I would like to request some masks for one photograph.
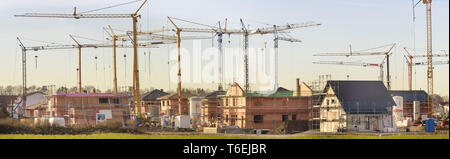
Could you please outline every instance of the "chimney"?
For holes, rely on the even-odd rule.
[[[300,80],[298,77],[296,80],[296,94],[295,92],[294,96],[300,96],[300,90],[301,92],[300,87]]]

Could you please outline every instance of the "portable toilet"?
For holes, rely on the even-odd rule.
[[[198,126],[196,125],[200,125],[201,110],[202,102],[202,98],[200,97],[192,97],[190,98],[189,99],[189,103],[190,109],[189,113],[191,121],[191,127],[195,129]]]
[[[425,121],[426,125],[426,132],[435,132],[435,124],[433,119],[429,119]]]

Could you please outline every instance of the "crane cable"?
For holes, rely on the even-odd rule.
[[[172,19],[173,19],[189,23],[198,25],[207,27],[212,28],[219,29],[217,27],[209,25],[199,23],[191,21],[181,19],[173,17],[169,17]]]
[[[19,55],[18,51],[18,47],[20,46],[16,45],[15,51],[16,53],[14,57],[12,58],[14,58],[14,62],[13,75],[13,81],[11,82],[15,83],[16,72],[20,72],[18,71],[16,71],[17,61],[18,55]]]
[[[94,38],[89,38],[81,36],[76,35],[72,35],[73,37],[85,39],[99,42],[106,42],[102,40],[92,39]]]
[[[170,50],[169,45],[166,45],[167,49],[167,69],[168,81],[167,79],[168,83],[168,87],[170,91],[171,88],[170,73]],[[166,19],[166,25],[168,29],[169,26],[169,19]],[[163,35],[166,31],[164,29]]]
[[[367,49],[361,50],[355,50],[352,52],[362,52],[372,50],[383,48],[394,45],[392,44],[388,44],[386,45],[385,45],[377,47]]]
[[[107,9],[118,7],[120,6],[129,4],[141,1],[142,0],[134,0],[136,1],[132,1],[124,3],[113,5],[97,9],[90,10],[83,12],[79,13],[81,14],[93,12]]]
[[[55,44],[59,44],[64,45],[61,43],[55,42],[45,41],[32,39],[30,38],[20,37],[21,39],[30,41],[42,43]]]

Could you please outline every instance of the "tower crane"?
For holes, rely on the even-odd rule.
[[[180,30],[184,32],[203,33],[212,33],[217,35],[218,37],[217,42],[218,40],[218,48],[219,54],[218,58],[219,65],[218,63],[219,81],[218,90],[222,90],[223,88],[223,49],[222,45],[223,41],[223,34],[230,34],[228,35],[235,34],[242,34],[244,33],[240,30],[232,29],[227,29],[227,19],[225,19],[225,26],[223,30],[219,21],[218,23],[219,27],[212,26],[195,22],[185,20],[177,18],[171,17],[169,18],[198,25],[204,26],[209,28],[179,28]]]
[[[182,115],[181,96],[181,68],[180,64],[181,58],[180,45],[181,41],[180,34],[182,30],[174,23],[170,17],[168,17],[169,21],[172,23],[175,28],[174,32],[175,30],[177,37],[177,59],[178,71],[177,75],[178,79],[177,93],[178,101],[178,111],[179,115]]]
[[[386,58],[384,58],[381,63],[377,64],[377,63],[357,62],[353,62],[335,61],[325,61],[313,62],[313,64],[323,64],[340,65],[358,66],[367,67],[376,67],[380,68],[380,73],[379,80],[383,82],[384,82],[384,73],[383,69],[385,61]]]
[[[138,56],[137,58],[138,45],[137,47],[138,42],[136,37],[137,29],[137,24],[138,20],[136,19],[141,16],[137,14],[148,0],[144,0],[144,1],[134,13],[130,14],[92,14],[78,13],[76,12],[76,8],[75,6],[73,14],[59,14],[37,13],[26,13],[22,15],[14,15],[17,17],[34,17],[57,18],[73,18],[77,19],[84,18],[130,18],[132,19],[133,27],[133,40],[134,38],[133,47],[134,54],[133,63],[134,61],[133,68],[133,102],[137,109],[137,118],[142,120],[142,116],[141,112],[142,108],[140,94],[139,76],[138,65]],[[108,7],[106,8],[101,8],[104,9],[110,8],[112,7]],[[117,5],[113,7],[120,6],[118,5]],[[124,3],[127,4],[129,3]],[[97,9],[100,10],[102,9]]]
[[[273,27],[263,28],[258,28],[254,30],[247,30],[242,19],[240,19],[243,31],[247,33],[244,34],[244,56],[248,56],[248,53],[246,53],[248,50],[248,36],[251,35],[255,35],[274,34],[274,38],[275,60],[275,86],[274,84],[275,90],[278,89],[278,41],[281,40],[295,42],[300,42],[302,41],[292,38],[286,38],[284,37],[280,38],[277,33],[283,31],[294,29],[312,27],[321,25],[321,24],[313,22],[307,22],[291,24],[283,25],[281,26],[273,25]],[[249,91],[248,74],[248,62],[244,62],[246,74],[245,81],[246,86],[245,87],[247,93]],[[249,58],[248,57],[244,57],[244,60]]]
[[[79,51],[78,56],[78,83],[79,93],[82,93],[82,87],[81,78],[82,80],[81,76],[82,72],[81,74],[82,70],[81,63],[81,52],[82,48],[81,50],[82,47],[80,43],[71,35],[69,35],[72,40],[77,44],[78,48],[78,53]]]
[[[180,44],[179,44],[182,39],[184,40],[205,39],[209,39],[212,37],[196,36],[187,36],[181,37],[178,33],[176,36],[168,35],[162,35],[157,33],[163,32],[170,31],[170,30],[163,27],[162,29],[153,30],[149,31],[141,31],[137,32],[137,36],[142,36],[146,35],[148,37],[144,38],[138,38],[142,41],[155,41],[151,43],[154,44],[170,44],[177,43],[178,45],[178,51],[179,51]],[[108,26],[111,33],[109,33],[105,28],[105,31],[109,34],[113,41],[119,39],[123,41],[127,41],[126,36],[129,36],[130,32],[128,32],[125,34],[118,34],[116,35],[113,30],[110,26]],[[180,64],[178,63],[179,67],[179,89],[178,94],[181,95],[181,71]],[[177,53],[179,53],[179,58],[178,62],[180,61],[180,52]],[[181,110],[181,103],[179,105],[180,109],[178,110]],[[181,101],[181,98],[179,95],[179,101]],[[132,42],[133,42],[133,38],[130,38]]]
[[[213,33],[218,36],[219,62],[219,85],[218,89],[221,90],[223,81],[223,70],[222,63],[221,59],[223,59],[223,55],[222,42],[223,34],[229,34],[227,35],[236,34],[243,35],[243,50],[244,54],[245,88],[246,93],[250,90],[249,86],[248,75],[248,37],[251,35],[256,35],[273,34],[275,35],[274,39],[275,55],[276,59],[275,64],[275,87],[278,87],[278,59],[277,61],[278,56],[277,52],[278,46],[278,40],[288,41],[293,42],[301,42],[300,40],[292,38],[278,37],[276,34],[279,32],[293,29],[310,27],[315,26],[322,25],[314,22],[309,22],[290,24],[285,25],[281,26],[274,25],[273,27],[267,28],[260,28],[253,30],[248,29],[241,18],[240,20],[242,27],[241,29],[227,29],[227,23],[228,19],[225,19],[225,27],[223,30],[219,21],[219,27],[202,24],[195,22],[185,20],[171,17],[173,19],[174,19],[194,24],[208,27],[207,29],[193,28],[179,28],[184,32],[209,33]]]
[[[408,66],[409,84],[409,90],[412,90],[412,68],[414,64],[413,61],[414,58],[419,58],[428,57],[428,55],[413,55],[410,53],[410,49],[404,47],[404,51],[407,53],[404,56],[406,60],[406,62]],[[444,52],[444,54],[434,54],[430,56],[434,57],[448,57],[448,55],[445,50],[440,50]]]
[[[393,44],[390,44],[392,45],[389,49],[388,51],[372,52],[367,52],[363,51],[359,52],[353,52],[350,44],[350,52],[348,53],[322,53],[312,55],[314,56],[343,56],[347,57],[354,56],[361,56],[384,55],[386,56],[387,72],[387,89],[390,90],[391,88],[390,82],[391,84],[390,77],[389,58],[392,53],[392,49],[396,46],[396,43]],[[365,50],[370,50],[382,48],[390,45],[386,45],[384,46],[377,47],[375,48],[367,49]]]
[[[414,8],[421,2],[426,5],[426,32],[427,32],[426,36],[427,40],[426,39],[427,48],[426,53],[427,51],[427,93],[429,94],[428,99],[428,105],[431,107],[429,112],[428,117],[431,117],[433,113],[434,106],[434,102],[431,97],[434,93],[434,91],[433,86],[434,88],[433,79],[433,64],[432,60],[433,56],[432,41],[432,25],[431,6],[432,0],[419,0],[413,7],[413,17],[415,18]],[[413,4],[414,4],[414,0],[413,0]]]
[[[18,43],[21,48],[22,52],[22,99],[22,103],[26,103],[26,98],[27,90],[26,92],[27,82],[27,78],[26,59],[27,51],[51,50],[69,49],[73,49],[78,48],[78,49],[83,48],[99,48],[112,47],[112,45],[110,44],[105,43],[91,44],[81,44],[77,42],[77,45],[54,45],[34,46],[25,46],[22,41],[18,36],[17,39]],[[152,45],[146,44],[141,44],[138,46],[143,47],[153,47]],[[119,47],[129,48],[133,46],[131,46],[121,46]],[[81,61],[79,61],[79,68],[81,68]],[[24,112],[19,112],[20,116]],[[79,60],[81,60],[80,57]],[[77,71],[80,72],[82,71]]]
[[[105,32],[112,38],[110,39],[107,38],[107,40],[112,40],[113,52],[113,61],[114,77],[113,81],[114,87],[114,93],[118,93],[117,79],[117,75],[116,56],[116,46],[117,40],[126,41],[128,41],[129,40],[124,37],[130,35],[128,34],[116,34],[110,25],[108,25],[109,32],[108,30],[104,28]],[[174,41],[160,41],[165,39],[162,37],[158,37],[160,38],[142,39],[141,38],[139,39],[143,41],[150,40],[158,40],[158,42],[157,42],[149,43],[153,45],[160,44],[168,44],[176,42]],[[152,32],[152,33],[161,32],[159,31],[160,30]],[[142,32],[137,33],[140,34],[142,34]],[[131,40],[132,42],[132,39]]]
[[[181,84],[181,64],[180,66],[181,60],[181,54],[180,50],[181,44],[181,32],[184,31],[183,29],[178,27],[173,21],[171,17],[167,17],[168,19],[174,27],[176,29],[172,30],[176,32],[177,42],[177,56],[178,74],[177,72],[178,80],[177,88],[178,104],[178,111],[179,115],[182,115],[181,96],[182,87]]]

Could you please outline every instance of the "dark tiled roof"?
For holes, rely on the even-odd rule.
[[[217,98],[218,96],[225,95],[226,93],[226,91],[213,91],[215,92],[208,93],[204,95],[199,96],[201,97],[206,98]]]
[[[160,97],[156,99],[158,100],[164,100],[171,99],[169,100],[178,99],[178,94],[176,93],[173,93],[163,96]],[[181,94],[181,98],[184,99],[186,99],[190,97],[195,96],[195,95],[190,93],[182,92]]]
[[[155,89],[151,91],[144,94],[141,98],[142,100],[147,101],[157,100],[157,98],[168,95],[169,94],[163,91],[164,90]]]
[[[405,90],[393,90],[388,92],[391,94],[389,95],[394,96],[402,96],[404,102],[411,102],[416,101],[427,102],[428,100],[428,94],[423,90],[411,90],[413,91]]]
[[[346,113],[351,114],[376,114],[387,113],[391,109],[390,107],[395,104],[392,98],[384,85],[381,81],[328,81],[325,91],[331,86],[336,95],[340,102]]]
[[[287,89],[282,87],[279,87],[276,92],[284,92],[291,91]]]
[[[293,96],[293,92],[289,90],[282,87],[279,87],[275,93],[269,94],[265,94],[254,92],[246,93],[246,96],[249,97],[291,97]]]

